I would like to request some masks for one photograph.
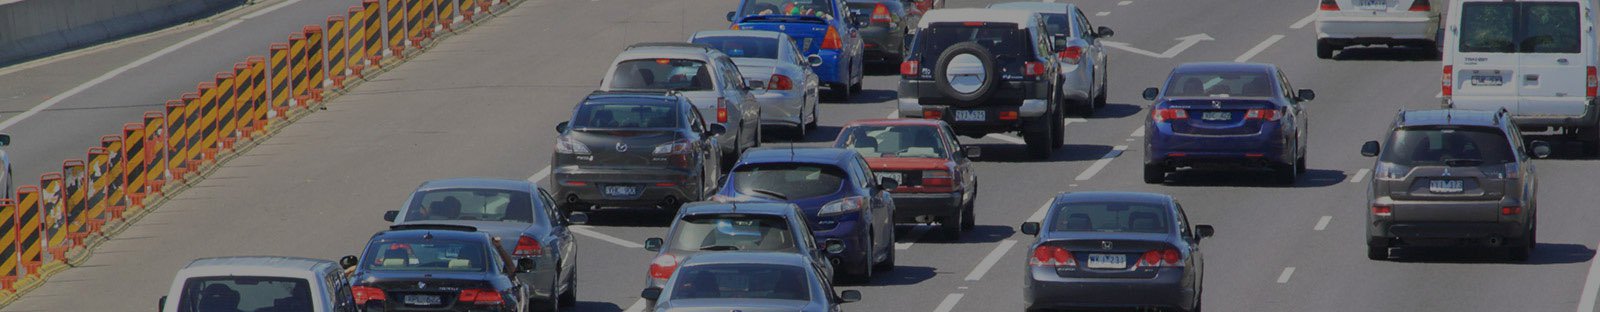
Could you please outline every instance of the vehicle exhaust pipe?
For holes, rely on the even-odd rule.
[[[668,196],[661,200],[659,205],[663,208],[673,208],[679,206],[679,201],[676,197],[672,196]]]
[[[1488,238],[1487,237],[1486,242],[1491,246],[1499,246],[1503,244],[1503,240],[1501,237],[1497,236],[1492,236]]]
[[[578,203],[580,200],[578,196],[574,194],[570,194],[566,197],[566,201],[569,203]]]

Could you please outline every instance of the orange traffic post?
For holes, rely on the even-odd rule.
[[[289,58],[290,77],[292,88],[292,98],[296,101],[295,106],[302,108],[308,107],[310,99],[310,95],[309,91],[311,87],[309,79],[310,69],[307,53],[308,47],[308,43],[303,32],[296,32],[290,34],[288,38],[290,43]]]
[[[51,238],[64,237],[68,239],[67,244],[58,244],[52,246],[65,246],[69,248],[81,245],[82,231],[86,221],[85,214],[88,201],[87,171],[88,171],[86,160],[74,159],[69,159],[62,162],[62,182],[61,195],[65,198],[60,206],[63,212],[65,227]]]
[[[218,96],[215,101],[212,136],[216,137],[214,145],[207,145],[214,149],[232,150],[232,145],[229,140],[235,130],[233,119],[234,111],[238,103],[238,78],[232,71],[227,72],[220,72],[215,75],[215,82]]]
[[[145,173],[143,182],[145,186],[141,191],[144,196],[137,198],[133,207],[138,208],[143,208],[143,200],[158,195],[164,194],[164,187],[169,175],[170,146],[167,139],[171,132],[166,131],[167,117],[163,112],[151,111],[144,114],[144,127],[146,140],[144,141],[145,157]]]
[[[15,221],[17,212],[15,200],[7,198],[0,198],[0,278],[8,278],[0,281],[0,287],[7,291],[14,291],[16,278],[24,272],[19,272],[21,259],[19,254],[18,227]]]
[[[112,189],[109,180],[112,174],[110,170],[110,161],[111,153],[103,147],[90,147],[86,154],[86,170],[82,188],[86,189],[84,206],[85,210],[73,219],[81,221],[71,234],[77,237],[72,238],[74,246],[83,246],[83,241],[88,236],[98,234],[104,221],[104,214],[110,202]]]
[[[165,174],[170,177],[167,181],[182,181],[186,172],[184,167],[187,156],[187,138],[188,128],[187,124],[188,114],[186,103],[198,99],[198,94],[186,93],[179,97],[183,100],[167,102],[165,116],[166,129],[163,136],[167,151]]]
[[[453,25],[456,21],[457,3],[458,5],[459,0],[439,0],[436,2],[438,23],[443,31],[454,32]]]
[[[248,132],[244,135],[247,139],[251,137],[257,132],[265,130],[270,96],[271,91],[268,82],[271,79],[267,70],[266,58],[261,56],[249,56],[246,61],[251,65],[252,79],[252,85],[257,91],[253,93],[253,97],[252,104],[245,113],[244,122],[247,126]]]
[[[334,89],[343,89],[344,85],[343,82],[346,76],[348,51],[348,43],[347,41],[348,35],[345,16],[331,16],[327,19],[326,38],[326,48],[327,72],[328,78],[331,83],[330,87]]]
[[[356,5],[347,8],[346,33],[347,48],[346,67],[350,70],[345,76],[364,79],[363,72],[368,55],[366,42],[368,34],[366,32],[366,22],[367,16],[362,5]],[[336,85],[341,82],[335,81]]]
[[[16,207],[17,211],[12,222],[16,229],[17,241],[17,249],[19,253],[19,261],[26,270],[20,273],[24,276],[34,276],[39,274],[39,269],[43,262],[44,249],[42,231],[42,194],[38,185],[24,185],[17,188],[16,192],[18,200]]]
[[[322,26],[311,25],[309,26],[304,26],[302,31],[306,39],[307,44],[305,52],[306,54],[308,94],[313,102],[321,102],[326,70],[325,45]]]
[[[255,93],[261,91],[257,87],[255,74],[252,70],[251,64],[247,61],[236,63],[233,68],[235,76],[235,88],[236,92],[235,105],[229,112],[228,121],[224,127],[226,136],[224,140],[224,148],[229,150],[233,149],[233,144],[238,140],[248,138],[250,121],[248,115],[257,97]]]
[[[290,46],[286,43],[272,43],[269,49],[269,67],[270,77],[269,82],[270,98],[270,109],[277,118],[286,118],[286,111],[292,97],[292,70],[290,60],[292,56],[289,52]]]
[[[216,152],[217,136],[216,122],[221,92],[214,82],[202,82],[196,85],[201,96],[199,100],[190,104],[189,110],[198,110],[200,115],[197,123],[192,125],[190,129],[190,140],[191,156],[188,160],[193,162],[189,169],[189,173],[199,173],[199,169],[212,160]]]
[[[122,163],[123,173],[122,177],[123,191],[127,199],[121,210],[114,205],[111,209],[111,221],[121,220],[123,213],[127,207],[142,208],[146,182],[146,173],[148,158],[145,149],[147,138],[143,123],[128,123],[123,126],[123,159]]]
[[[385,34],[383,31],[384,20],[384,16],[380,8],[379,0],[362,0],[362,6],[364,46],[365,53],[368,57],[369,65],[374,68],[380,67],[384,52]]]
[[[460,0],[459,8],[460,6],[460,12],[463,18],[463,22],[469,24],[474,22],[474,15],[477,10],[478,6],[475,0]]]
[[[106,135],[101,137],[102,147],[107,153],[101,172],[91,172],[91,176],[99,174],[100,178],[93,180],[95,189],[103,193],[102,205],[90,207],[91,227],[91,232],[99,233],[92,222],[98,220],[103,223],[111,218],[110,214],[114,209],[119,214],[128,204],[126,177],[127,167],[126,141],[121,133],[114,135]]]
[[[63,181],[63,176],[61,172],[50,172],[41,175],[40,180],[42,186],[41,193],[40,209],[43,216],[41,225],[39,229],[44,240],[44,248],[49,257],[46,262],[63,260],[66,249],[60,248],[66,244],[66,222],[68,218],[64,208],[65,195]]]

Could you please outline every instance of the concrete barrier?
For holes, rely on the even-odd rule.
[[[0,0],[0,65],[8,65],[68,50],[75,49],[146,32],[197,19],[241,5],[245,0]]]

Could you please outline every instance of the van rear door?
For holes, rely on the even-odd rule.
[[[1578,2],[1522,2],[1517,21],[1517,43],[1519,68],[1517,88],[1520,99],[1518,113],[1522,115],[1555,115],[1576,116],[1583,115],[1585,110],[1586,84],[1586,72],[1593,43],[1583,39],[1591,35],[1582,32],[1590,27],[1588,18],[1580,18],[1585,15]]]
[[[1520,59],[1516,53],[1515,20],[1518,5],[1514,2],[1488,1],[1466,1],[1461,3],[1460,14],[1450,17],[1456,20],[1449,34],[1457,39],[1449,42],[1455,46],[1447,48],[1455,50],[1447,64],[1453,66],[1453,97],[1473,98],[1473,101],[1455,101],[1456,107],[1493,110],[1504,107],[1513,111],[1520,111],[1516,99],[1519,74],[1518,65]]]

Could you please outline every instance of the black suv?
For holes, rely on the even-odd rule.
[[[1403,246],[1470,246],[1503,247],[1514,261],[1526,260],[1536,244],[1537,217],[1537,177],[1531,157],[1547,157],[1551,148],[1543,141],[1534,141],[1525,147],[1520,131],[1511,122],[1506,111],[1444,110],[1401,111],[1390,128],[1386,144],[1371,140],[1362,146],[1361,154],[1368,157],[1378,157],[1369,180],[1367,216],[1368,258],[1382,261],[1389,257],[1389,248]]]
[[[977,138],[993,133],[1021,132],[1031,155],[1036,158],[1048,158],[1053,150],[1062,147],[1064,122],[1060,105],[1056,96],[1059,87],[1057,62],[1053,58],[1054,43],[1035,12],[989,9],[948,9],[931,11],[921,18],[917,33],[900,71],[902,78],[899,88],[898,108],[902,117],[946,120],[957,134]]]

